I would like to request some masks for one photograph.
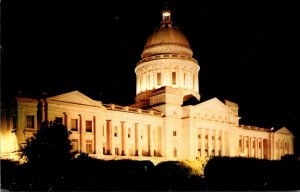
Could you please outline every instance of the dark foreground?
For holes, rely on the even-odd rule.
[[[49,165],[41,164],[38,165],[26,164],[19,165],[18,163],[7,160],[1,160],[1,188],[16,191],[50,191],[92,191],[115,190],[192,190],[295,190],[300,189],[300,162],[293,158],[285,158],[280,161],[272,161],[252,159],[217,157],[212,158],[207,164],[205,168],[205,177],[196,176],[191,174],[190,169],[181,165],[177,162],[167,162],[161,163],[155,166],[149,161],[133,161],[129,160],[107,161],[90,158],[86,156],[82,156],[65,163]]]

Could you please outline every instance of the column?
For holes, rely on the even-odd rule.
[[[140,86],[139,88],[140,84],[139,73],[137,70],[136,75],[136,93],[139,93],[140,91]]]
[[[143,78],[142,80],[143,76],[141,72],[141,71],[139,71],[139,88],[141,93],[143,90]]]
[[[245,136],[242,136],[242,152],[243,156],[246,156],[246,149],[245,140]]]
[[[156,90],[157,86],[157,70],[155,67],[153,70],[153,88],[155,88]]]
[[[255,144],[255,148],[254,157],[257,158],[258,158],[258,148],[257,139],[258,138],[254,137]]]
[[[124,121],[122,122],[121,123],[122,139],[122,155],[128,155],[127,152],[127,129],[125,125],[125,122]]]
[[[79,121],[80,137],[80,143],[79,148],[80,152],[86,152],[85,150],[85,146],[84,145],[85,143],[84,138],[85,140],[84,135],[85,132],[84,127],[84,122],[83,124],[84,120],[83,115],[79,114]]]
[[[38,117],[37,121],[38,123],[37,128],[39,131],[41,126],[45,120],[44,109],[44,105],[43,101],[39,101],[38,110],[38,114],[37,119]]]
[[[92,127],[93,131],[92,129],[93,133],[92,131],[94,138],[94,144],[93,142],[94,146],[93,145],[94,151],[93,149],[95,155],[96,154],[100,151],[97,149],[97,147],[96,142],[97,144],[97,140],[96,133],[97,135],[96,126],[96,116],[93,116],[93,124],[92,122],[93,129]]]
[[[264,139],[260,138],[260,148],[261,152],[260,150],[261,155],[261,159],[265,158],[264,157],[264,149],[263,140]]]
[[[64,116],[64,120],[63,118],[64,122],[63,122],[67,129],[69,130],[69,122],[68,118],[69,120],[68,115],[66,112],[63,112]]]
[[[197,71],[193,70],[193,91],[196,91],[196,72]]]
[[[271,132],[272,137],[270,138],[272,138],[271,143],[272,150],[271,151],[271,160],[274,160],[275,158],[275,145],[274,132]]]
[[[113,155],[114,157],[115,153],[114,138],[114,131],[112,121],[110,121],[110,127],[109,131],[110,133],[111,147],[111,155]]]
[[[205,157],[205,133],[204,128],[201,128],[201,156],[202,158]]]
[[[194,90],[197,92],[199,92],[199,78],[198,80],[199,76],[197,69],[195,71],[195,86]]]
[[[219,156],[220,145],[219,136],[219,130],[215,130],[215,156]]]
[[[111,154],[111,131],[110,133],[111,126],[111,122],[110,120],[106,120],[106,154]]]
[[[138,123],[135,123],[135,144],[136,156],[141,156],[141,152],[140,139],[140,132],[139,128]]]
[[[45,111],[46,113],[45,108],[45,104],[42,100],[41,105],[41,109],[40,107],[41,112],[40,116],[41,114],[41,120],[42,124],[46,119],[45,118]]]
[[[226,155],[225,148],[226,141],[225,140],[225,132],[223,129],[221,132],[221,144],[222,142],[221,149],[221,155],[224,156]]]
[[[181,87],[181,74],[179,68],[179,66],[177,66],[176,71],[176,77],[177,75],[176,80],[176,87]]]
[[[148,142],[149,152],[149,156],[153,156],[154,154],[153,155],[154,150],[153,149],[153,138],[151,125],[148,125]]]
[[[291,154],[294,154],[295,153],[294,148],[294,138],[292,136],[290,140],[291,141],[290,145],[291,144],[290,146],[291,150]]]
[[[248,148],[248,157],[251,157],[251,137],[247,136]]]
[[[212,144],[212,135],[211,131],[212,133],[211,129],[208,129],[208,156],[210,157],[211,156]]]
[[[47,101],[45,101],[44,106],[45,122],[46,121],[48,121],[48,105]]]
[[[188,69],[186,69],[186,85],[187,89],[190,89],[190,75],[191,77],[190,70]]]
[[[150,78],[148,68],[146,68],[146,90],[149,90],[150,88]]]
[[[153,67],[152,72],[152,79],[151,88],[154,89],[155,87],[155,70]]]

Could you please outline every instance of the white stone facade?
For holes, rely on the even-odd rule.
[[[87,153],[98,158],[111,159],[146,159],[173,160],[194,159],[213,156],[240,156],[274,160],[279,159],[285,155],[294,153],[293,144],[294,135],[285,127],[278,130],[273,130],[239,124],[238,105],[227,100],[223,102],[215,98],[193,105],[185,105],[184,102],[192,98],[200,100],[198,76],[200,68],[197,61],[192,57],[192,53],[187,40],[170,19],[170,12],[165,10],[166,15],[156,30],[147,40],[142,56],[142,60],[138,62],[135,69],[136,75],[136,103],[128,106],[120,106],[112,104],[103,104],[88,97],[78,91],[71,92],[39,100],[24,98],[16,98],[16,103],[8,115],[1,115],[1,132],[10,128],[16,136],[19,144],[24,144],[27,139],[33,136],[38,130],[43,121],[54,121],[64,124],[72,133],[70,137],[73,146],[73,150]],[[1,143],[1,147],[6,145]]]

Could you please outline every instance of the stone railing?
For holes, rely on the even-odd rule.
[[[119,111],[132,113],[143,114],[158,116],[163,116],[163,113],[151,110],[147,110],[135,108],[130,107],[126,106],[125,107],[123,106],[112,104],[101,104],[108,110],[110,110]]]
[[[144,62],[158,59],[165,58],[178,58],[187,60],[191,60],[197,63],[198,63],[197,60],[194,59],[194,58],[187,56],[183,55],[171,54],[163,54],[161,55],[156,55],[144,58],[145,59],[140,60],[137,64],[138,65]]]
[[[245,129],[258,131],[269,132],[271,131],[271,129],[263,128],[254,126],[246,125],[239,125],[239,128],[241,128]]]

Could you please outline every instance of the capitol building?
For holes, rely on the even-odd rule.
[[[273,129],[244,125],[239,124],[238,104],[228,100],[221,101],[217,97],[200,103],[199,84],[199,76],[200,65],[193,56],[193,52],[186,37],[172,21],[170,10],[166,9],[162,13],[162,19],[160,23],[146,41],[143,52],[141,54],[141,60],[137,62],[135,69],[136,79],[136,92],[135,103],[127,106],[121,106],[114,104],[106,104],[90,98],[77,90],[54,96],[41,99],[19,97],[15,97],[15,104],[8,109],[1,109],[1,153],[16,151],[19,145],[23,145],[37,132],[44,121],[50,121],[64,124],[71,133],[70,138],[74,151],[87,153],[96,158],[107,159],[162,160],[177,160],[206,158],[214,156],[247,157],[262,159],[276,160],[285,155],[294,153],[294,136],[287,128]],[[197,101],[192,104],[191,100]]]

